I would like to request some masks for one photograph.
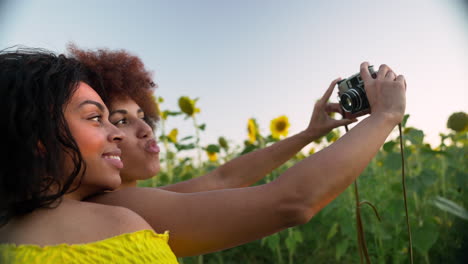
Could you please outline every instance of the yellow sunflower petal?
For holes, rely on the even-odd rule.
[[[176,128],[174,129],[172,129],[169,134],[168,137],[171,142],[176,143],[177,143],[178,129]]]
[[[253,144],[256,141],[258,130],[255,120],[251,118],[251,119],[248,120],[247,130],[249,139],[249,142]]]
[[[210,152],[208,151],[206,152],[208,157],[210,161],[214,162],[217,161],[218,157],[217,159],[217,153],[215,152]]]
[[[272,120],[270,124],[270,130],[273,138],[278,139],[282,136],[286,137],[288,134],[290,125],[289,121],[287,117],[283,115]]]

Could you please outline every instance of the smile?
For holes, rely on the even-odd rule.
[[[120,156],[111,155],[108,155],[104,156],[104,158],[113,159],[119,160],[120,162],[120,159],[121,161]]]
[[[121,160],[120,156],[114,155],[103,155],[102,157],[109,163],[119,169],[121,169],[123,168],[123,164]]]

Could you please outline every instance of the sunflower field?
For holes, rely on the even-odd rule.
[[[450,133],[440,135],[440,142],[435,148],[424,142],[424,131],[407,125],[412,119],[407,114],[402,124],[406,175],[406,188],[414,263],[466,263],[468,246],[468,151],[468,117],[465,112],[451,114],[447,123]],[[217,253],[179,259],[180,263],[333,263],[365,263],[360,260],[356,223],[356,199],[353,184],[305,225],[288,229],[254,242]],[[179,99],[179,110],[162,110],[158,134],[161,147],[161,171],[157,177],[140,182],[140,186],[157,187],[193,178],[206,173],[228,161],[241,155],[272,144],[288,135],[289,121],[285,115],[275,118],[269,122],[270,134],[265,136],[260,133],[258,121],[252,118],[246,121],[245,140],[242,146],[233,146],[228,139],[220,136],[217,142],[204,146],[200,146],[200,140],[206,125],[197,123],[197,100],[184,96]],[[358,179],[360,210],[364,236],[371,263],[409,263],[409,247],[402,184],[400,143],[398,134],[392,134],[379,152]],[[310,144],[308,152],[299,152],[294,157],[261,180],[258,184],[263,184],[272,180],[299,161],[334,142],[344,133],[338,128],[322,138]],[[193,135],[180,136],[177,129],[165,130],[172,116],[184,115],[188,121],[193,123]],[[163,98],[158,98],[159,105],[164,106]]]

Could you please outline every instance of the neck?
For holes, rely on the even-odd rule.
[[[122,183],[119,188],[120,189],[130,187],[135,187],[137,186],[137,182],[136,180],[133,180],[129,181],[122,181]]]

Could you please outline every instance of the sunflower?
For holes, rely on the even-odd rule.
[[[218,139],[218,143],[223,149],[228,150],[229,148],[229,146],[227,140],[223,137],[219,137]]]
[[[457,132],[461,132],[467,130],[468,130],[468,116],[466,113],[462,112],[455,112],[457,113],[453,113],[449,118],[447,122],[447,127]]]
[[[249,140],[249,142],[253,144],[256,140],[257,139],[258,127],[256,123],[255,119],[251,118],[248,121],[247,129]]]
[[[195,106],[197,99],[192,99],[186,96],[183,96],[179,98],[178,103],[179,107],[183,113],[187,114],[189,116],[194,116],[196,112],[197,113],[200,112],[200,109]]]
[[[278,139],[281,137],[279,136],[287,136],[288,134],[288,130],[290,126],[290,124],[287,117],[285,116],[281,116],[277,118],[276,118],[271,121],[270,126],[271,133],[273,138]]]
[[[217,161],[218,157],[217,158],[217,153],[215,152],[206,151],[208,157],[211,162],[213,162]]]
[[[167,137],[168,137],[169,141],[175,143],[177,143],[178,129],[176,128],[174,129],[172,129]]]
[[[314,154],[316,152],[315,148],[311,148],[308,153],[310,155]]]

